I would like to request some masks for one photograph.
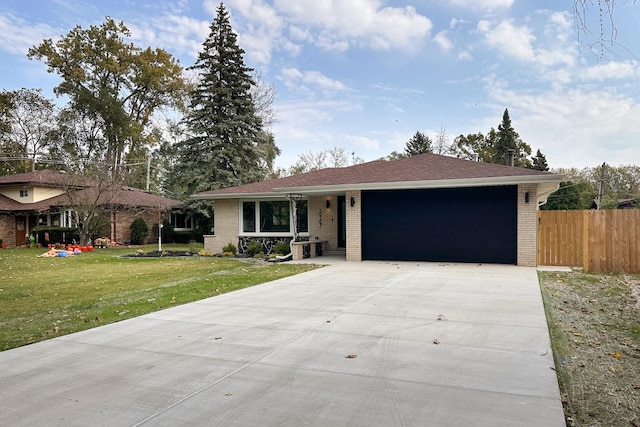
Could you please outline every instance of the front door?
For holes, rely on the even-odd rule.
[[[25,242],[27,231],[27,216],[15,216],[15,246],[21,246]]]
[[[338,248],[346,248],[346,201],[345,196],[338,196],[337,200],[338,202],[338,216],[337,220],[338,230],[337,243],[338,241]]]

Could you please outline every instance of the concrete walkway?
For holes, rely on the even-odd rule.
[[[247,426],[565,426],[535,268],[420,263],[342,262],[311,272],[94,329],[0,353],[0,414],[4,426],[174,426],[178,425]]]

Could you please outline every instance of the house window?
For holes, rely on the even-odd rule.
[[[243,233],[292,233],[291,214],[289,201],[243,201],[241,205],[241,225]],[[308,233],[307,200],[297,201],[297,232]]]
[[[260,232],[291,232],[289,219],[290,215],[289,210],[289,201],[260,201]]]
[[[28,190],[24,189],[19,191],[21,192],[19,193],[21,198],[29,197],[28,196]]]
[[[177,230],[193,230],[193,219],[191,216],[184,213],[177,212],[173,212],[171,215],[171,219],[170,221],[172,226]]]
[[[63,227],[75,228],[77,225],[77,217],[76,213],[72,210],[66,210],[60,213],[61,225]]]
[[[256,232],[256,202],[243,202],[242,215],[242,231],[246,233],[251,232]]]

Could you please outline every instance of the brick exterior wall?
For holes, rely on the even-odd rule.
[[[361,190],[349,190],[346,194],[346,257],[347,261],[362,261],[362,245],[361,222]],[[351,206],[350,199],[353,198],[355,202],[354,206]]]
[[[220,199],[214,201],[214,235],[207,235],[204,239],[204,249],[216,253],[221,253],[223,247],[230,243],[238,247],[239,223],[239,199]]]
[[[158,241],[152,234],[152,229],[155,224],[161,223],[163,219],[168,218],[168,215],[161,211],[155,210],[153,211],[145,211],[141,212],[129,211],[123,211],[115,213],[115,225],[113,215],[111,219],[111,234],[110,238],[120,244],[129,243],[131,239],[131,232],[130,227],[135,218],[142,217],[148,226],[148,233],[144,243],[153,243]]]
[[[517,265],[522,266],[537,266],[537,184],[522,184],[518,186],[517,205]],[[528,191],[529,195],[529,202],[526,204],[525,195]]]
[[[329,251],[337,249],[338,223],[337,214],[338,216],[338,208],[337,197],[333,196],[317,196],[308,198],[309,239],[312,240],[316,239],[328,241],[326,248]],[[327,201],[329,201],[329,208],[327,208]]]
[[[15,217],[10,215],[0,215],[0,239],[2,239],[4,244],[8,247],[15,247]]]

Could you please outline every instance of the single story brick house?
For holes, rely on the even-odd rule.
[[[375,260],[493,263],[535,266],[537,246],[537,209],[559,185],[563,175],[509,166],[477,162],[433,154],[424,154],[392,161],[380,160],[342,168],[330,168],[292,176],[196,194],[194,198],[212,201],[214,210],[214,235],[205,236],[205,249],[220,253],[224,245],[232,243],[242,249],[249,240],[261,240],[267,250],[278,240],[290,241],[296,232],[300,240],[326,242],[326,250],[334,254],[343,254],[348,261]],[[293,204],[297,213],[294,227]]]
[[[131,237],[130,225],[136,217],[143,217],[149,228],[171,215],[172,209],[176,209],[180,206],[180,202],[134,188],[120,185],[105,188],[105,184],[59,171],[45,169],[0,177],[0,238],[7,247],[20,246],[28,240],[34,228],[46,226],[54,229],[58,227],[62,229],[77,227],[77,217],[72,206],[84,203],[94,203],[102,206],[109,217],[110,229],[109,237],[112,241],[120,243],[128,242]],[[175,217],[180,215],[178,209]],[[71,202],[70,195],[75,199]]]

